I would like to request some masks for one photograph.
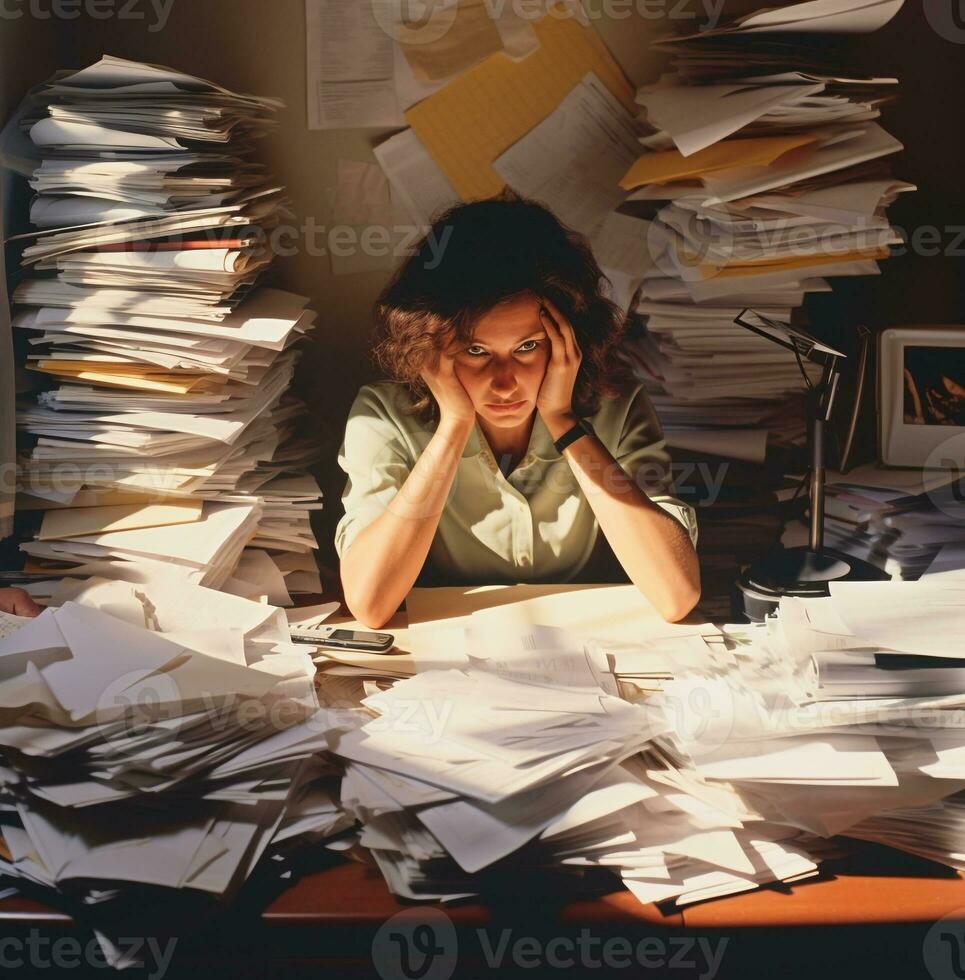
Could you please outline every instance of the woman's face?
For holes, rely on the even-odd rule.
[[[471,342],[459,345],[455,352],[455,373],[471,398],[477,414],[493,426],[509,428],[517,427],[535,411],[537,398],[550,358],[549,341],[539,315],[541,303],[537,297],[530,295],[505,302],[480,318],[476,324]]]

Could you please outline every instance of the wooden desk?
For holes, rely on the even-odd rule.
[[[690,906],[667,915],[653,904],[642,905],[624,888],[594,899],[571,901],[559,908],[555,919],[562,924],[643,924],[696,928],[797,927],[841,925],[925,923],[956,913],[965,921],[965,876],[907,856],[855,842],[853,856],[822,865],[822,877],[787,886],[778,885]],[[404,908],[443,908],[456,925],[477,926],[492,922],[496,910],[477,903],[446,906],[431,904],[414,906],[400,902],[391,895],[378,871],[351,860],[298,878],[260,910],[260,918],[268,926],[310,925],[333,930],[359,926],[374,929]],[[74,923],[69,913],[22,895],[0,900],[0,922],[64,928]]]
[[[899,977],[904,980],[954,980],[955,972],[931,972],[921,950],[935,947],[933,922],[950,914],[963,923],[951,925],[965,936],[965,878],[863,847],[853,858],[824,867],[824,879],[711,901],[666,915],[653,905],[641,905],[625,890],[554,905],[519,897],[498,905],[475,903],[444,908],[454,930],[458,961],[453,978],[555,977],[560,970],[490,968],[481,949],[481,935],[492,949],[507,928],[513,936],[578,943],[581,934],[599,945],[616,941],[671,951],[695,950],[700,942],[725,951],[715,980],[823,977]],[[255,910],[249,897],[219,916],[176,927],[159,915],[150,927],[160,946],[177,936],[177,954],[163,980],[204,976],[205,980],[267,980],[274,977],[396,980],[405,974],[380,972],[373,961],[385,955],[384,923],[403,911],[435,926],[436,905],[405,905],[393,899],[377,871],[353,862],[306,874]],[[87,936],[67,915],[19,896],[0,901],[0,936],[17,936],[36,929],[44,937]],[[705,969],[641,970],[568,969],[566,975],[593,978],[667,976],[684,980],[709,980]]]
[[[928,923],[957,912],[965,921],[965,877],[898,856],[888,869],[880,868],[880,852],[869,853],[862,851],[846,861],[831,862],[821,879],[785,886],[775,886],[690,906],[668,915],[652,904],[642,905],[625,888],[595,899],[569,902],[559,910],[557,920],[564,925],[629,924],[698,929],[736,929],[765,926],[786,927]],[[261,917],[269,925],[311,924],[335,929],[361,925],[374,929],[391,916],[409,906],[393,899],[378,872],[353,862],[306,876],[286,890],[265,909]],[[493,910],[477,904],[448,907],[447,913],[457,925],[476,926],[493,922]]]

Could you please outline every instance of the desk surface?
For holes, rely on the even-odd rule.
[[[778,888],[769,888],[697,904],[667,916],[652,904],[642,905],[625,889],[592,900],[571,902],[560,910],[559,921],[566,925],[635,923],[685,928],[731,928],[773,926],[805,926],[929,922],[957,912],[965,919],[965,878],[953,873],[948,877],[929,877],[915,876],[877,873],[866,857],[833,863],[832,877]],[[404,907],[389,894],[378,871],[353,863],[306,876],[281,895],[263,912],[263,920],[272,924],[317,924],[337,928],[351,925],[376,927]],[[482,925],[491,920],[490,911],[480,904],[449,907],[446,911],[456,925]]]
[[[575,901],[561,907],[556,921],[565,926],[638,924],[668,928],[712,929],[717,928],[800,927],[835,925],[927,923],[951,914],[965,920],[965,879],[960,874],[948,873],[910,861],[898,868],[881,866],[892,861],[876,852],[830,863],[822,872],[828,877],[787,886],[777,886],[693,905],[668,915],[653,905],[641,905],[626,889],[589,900]],[[273,927],[305,926],[335,930],[350,927],[375,930],[387,919],[410,905],[402,905],[389,893],[378,870],[352,862],[304,875],[274,899],[260,914],[263,924]],[[39,926],[68,927],[72,921],[68,914],[22,896],[14,896],[0,901],[0,921],[28,923]],[[456,927],[486,925],[493,918],[489,909],[479,904],[464,904],[445,908]]]

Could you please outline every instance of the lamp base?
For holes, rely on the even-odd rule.
[[[783,550],[748,569],[737,580],[732,598],[733,613],[754,622],[762,622],[767,615],[775,611],[782,596],[820,597],[829,595],[828,583],[835,581],[881,581],[891,579],[888,574],[876,566],[855,557],[827,548],[818,554],[805,546]]]

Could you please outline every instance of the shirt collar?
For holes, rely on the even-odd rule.
[[[540,414],[537,411],[528,447],[524,460],[539,460],[545,462],[551,462],[559,460],[562,455],[555,449],[552,438]],[[469,459],[484,455],[491,455],[491,451],[480,427],[477,419],[474,423],[473,429],[462,454],[462,459]]]

